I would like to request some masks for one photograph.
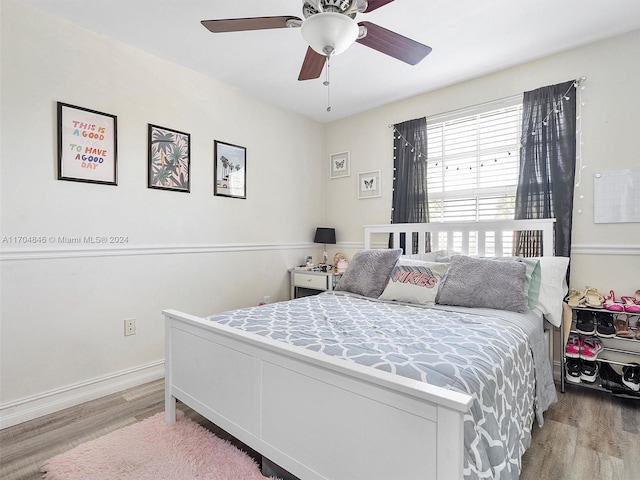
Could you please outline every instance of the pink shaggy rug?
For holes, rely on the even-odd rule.
[[[218,437],[179,412],[176,424],[169,425],[164,422],[164,413],[160,413],[140,422],[80,445],[47,461],[41,468],[47,480],[183,480],[199,479],[204,480],[265,480],[253,459],[226,441]]]

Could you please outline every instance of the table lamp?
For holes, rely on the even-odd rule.
[[[328,256],[326,250],[326,244],[336,244],[336,239],[335,228],[317,227],[315,234],[314,243],[320,243],[324,244],[323,259],[323,263],[326,264]]]

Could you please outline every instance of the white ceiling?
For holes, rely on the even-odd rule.
[[[367,20],[432,47],[434,51],[417,66],[411,66],[359,44],[355,44],[342,54],[333,58],[331,65],[331,112],[327,113],[327,89],[323,86],[324,74],[318,79],[301,82],[297,79],[307,47],[298,28],[213,34],[200,25],[201,20],[263,16],[293,15],[302,18],[302,0],[18,0],[24,3],[116,40],[215,78],[274,104],[322,122],[327,122],[399,100],[629,31],[640,29],[640,0],[398,0],[367,14],[358,14],[357,21]]]

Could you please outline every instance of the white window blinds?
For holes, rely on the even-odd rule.
[[[497,109],[497,103],[486,105],[472,113],[467,109],[427,120],[428,156],[427,182],[430,221],[435,222],[510,219],[514,216],[515,195],[519,169],[519,157],[522,104],[521,96],[502,101]]]

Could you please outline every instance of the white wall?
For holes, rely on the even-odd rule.
[[[57,402],[68,390],[89,389],[102,379],[145,370],[160,371],[164,353],[162,308],[176,308],[202,316],[231,308],[257,304],[270,294],[272,301],[288,299],[288,269],[310,253],[321,252],[311,243],[314,228],[323,221],[322,185],[299,180],[324,174],[323,125],[275,108],[224,84],[10,1],[2,1],[1,180],[2,219],[1,295],[1,362],[0,413],[11,414],[23,407],[46,408],[36,404],[42,396]],[[57,180],[56,101],[118,115],[118,187]],[[191,133],[191,194],[147,189],[147,123]],[[247,147],[247,200],[213,196],[213,139]],[[9,242],[13,236],[127,236],[126,245],[107,245],[96,251],[93,245],[29,244]],[[137,335],[123,336],[123,320],[137,318]]]
[[[640,131],[640,96],[637,89],[640,82],[640,63],[637,58],[640,47],[640,30],[631,33],[412,98],[327,124],[326,155],[347,150],[351,153],[351,177],[325,181],[327,222],[335,226],[342,244],[333,250],[353,251],[362,245],[362,224],[389,223],[392,193],[393,143],[392,131],[388,125],[419,117],[437,114],[508,97],[543,86],[586,76],[585,88],[582,92],[583,159],[582,184],[575,193],[572,268],[572,283],[577,289],[589,285],[608,293],[611,288],[620,294],[631,294],[640,287],[640,223],[612,224],[594,224],[593,219],[593,174],[598,171],[640,167],[637,144]],[[357,200],[357,173],[380,169],[382,178],[382,198]]]

